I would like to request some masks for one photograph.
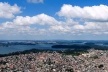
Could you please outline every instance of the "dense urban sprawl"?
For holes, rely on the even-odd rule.
[[[9,56],[5,57],[1,57],[0,60],[0,72],[108,72],[108,51],[99,50],[95,50],[91,49],[88,53],[84,53],[79,55],[80,56],[67,55],[55,52],[49,53],[51,52],[43,52],[35,53],[25,54]]]

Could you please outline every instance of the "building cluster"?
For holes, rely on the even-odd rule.
[[[96,50],[89,50],[89,52],[88,53],[84,53],[78,56],[75,56],[62,54],[55,52],[49,53],[51,52],[45,52],[33,53],[27,54],[15,55],[11,56],[3,57],[0,58],[0,72],[108,72],[108,51]]]

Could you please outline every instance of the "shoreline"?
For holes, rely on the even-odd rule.
[[[45,49],[31,49],[29,50],[19,51],[6,54],[0,54],[0,57],[4,57],[16,55],[25,54],[35,53],[44,52],[50,52],[48,53],[56,52],[68,55],[79,55],[81,53],[87,52],[87,50],[72,50],[68,49],[64,50],[59,50]]]

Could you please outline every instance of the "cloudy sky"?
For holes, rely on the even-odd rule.
[[[62,40],[108,40],[108,0],[0,0],[0,40],[59,40],[57,39]]]

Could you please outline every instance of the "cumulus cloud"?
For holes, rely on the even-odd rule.
[[[24,25],[37,24],[43,25],[47,24],[48,26],[48,24],[52,25],[57,23],[58,21],[54,18],[43,13],[35,16],[29,17],[31,16],[22,17],[24,16],[17,16],[13,21],[14,24],[20,25]]]
[[[69,26],[65,26],[61,24],[62,25],[54,25],[49,28],[49,30],[53,32],[54,33],[59,33],[59,34],[63,33],[64,34],[70,32],[70,27]]]
[[[27,2],[32,3],[43,3],[43,0],[27,0]]]
[[[103,34],[107,34],[108,30],[108,22],[85,22],[82,26],[81,24],[75,25],[74,24],[73,29],[79,31],[77,32],[81,32],[83,35],[83,33],[90,34],[97,35],[101,34],[99,35]]]
[[[60,12],[59,10],[58,14],[61,18],[62,15],[64,19],[58,20],[55,18],[46,14],[44,14],[44,13],[33,16],[16,16],[12,21],[8,21],[1,24],[0,27],[0,34],[4,34],[2,33],[13,35],[17,34],[21,35],[25,34],[33,36],[34,35],[43,35],[41,36],[47,35],[52,36],[53,34],[57,35],[61,35],[63,34],[64,36],[69,35],[76,35],[87,34],[96,35],[100,35],[105,34],[103,35],[108,35],[108,26],[107,17],[108,17],[106,13],[107,11],[108,10],[106,5],[92,6],[91,7],[87,6],[86,6],[82,8],[78,6],[66,5],[66,4],[62,6]],[[100,10],[98,13],[98,9],[99,10],[101,9],[104,11],[101,11],[102,12],[100,16],[100,14]],[[95,10],[96,8],[97,12]]]
[[[0,2],[0,18],[13,18],[14,16],[15,15],[21,12],[20,9],[22,9],[15,4],[12,6],[10,4],[6,3]]]
[[[38,14],[40,15],[31,16],[33,17],[28,16],[22,17],[24,16],[18,16],[11,22],[6,22],[1,24],[0,27],[0,34],[5,33],[10,33],[12,36],[12,32],[14,34],[18,34],[16,33],[21,34],[19,33],[23,34],[36,35],[40,35],[51,34],[49,35],[56,34],[70,34],[74,35],[85,34],[93,34],[97,35],[102,34],[108,34],[108,22],[86,22],[86,21],[82,24],[79,23],[81,22],[77,22],[72,19],[67,19],[63,21],[59,21],[52,17],[48,15],[44,14]]]
[[[0,26],[0,29],[3,33],[3,29],[5,31],[10,31],[11,30],[16,31],[21,33],[22,31],[22,33],[35,34],[37,33],[38,35],[40,33],[41,34],[49,31],[50,26],[57,25],[59,25],[61,23],[54,18],[43,13],[44,14],[35,15],[37,16],[31,16],[33,17],[28,16],[22,17],[24,16],[17,16],[15,19],[14,18],[12,22],[8,22],[8,21],[4,23],[3,22]],[[45,28],[46,25],[48,28]]]
[[[61,8],[61,10],[57,13],[59,16],[63,16],[69,18],[77,18],[84,19],[93,20],[97,20],[100,21],[98,20],[103,21],[108,21],[108,6],[106,5],[92,6],[87,6],[83,7],[77,6],[73,6],[68,4],[64,4]]]

